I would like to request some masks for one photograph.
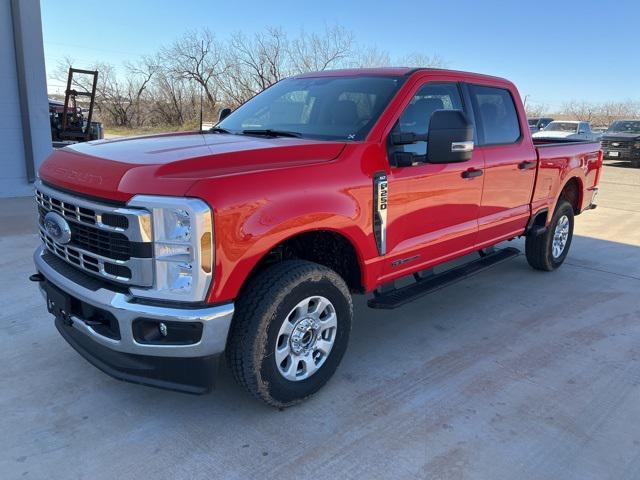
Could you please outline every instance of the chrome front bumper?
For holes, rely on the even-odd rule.
[[[74,282],[54,269],[43,259],[44,247],[40,246],[33,255],[36,269],[53,285],[76,299],[109,312],[118,320],[121,338],[117,340],[101,335],[82,319],[71,317],[72,327],[94,342],[108,349],[126,354],[161,357],[175,357],[188,358],[218,355],[224,351],[234,310],[233,303],[194,309],[187,308],[158,306],[135,303],[130,295],[101,288],[94,291]],[[199,342],[187,345],[162,345],[138,343],[133,336],[132,323],[137,318],[176,322],[201,322],[203,326],[202,336]],[[40,286],[41,292],[45,295],[44,289]]]

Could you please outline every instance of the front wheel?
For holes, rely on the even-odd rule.
[[[525,250],[527,260],[531,267],[539,270],[550,271],[559,267],[564,261],[568,253],[572,240],[574,224],[574,215],[573,208],[570,203],[561,198],[558,203],[548,229],[544,234],[538,235],[531,233],[526,237]]]
[[[346,284],[338,274],[326,267],[309,262],[295,260],[283,262],[269,268],[257,276],[245,289],[239,298],[227,346],[227,360],[236,380],[254,396],[273,406],[284,407],[297,403],[319,390],[333,375],[347,347],[353,313],[352,300]]]

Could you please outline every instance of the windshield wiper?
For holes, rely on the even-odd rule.
[[[292,137],[297,138],[301,137],[301,134],[297,132],[269,129],[251,129],[247,130],[243,130],[241,134],[252,135],[259,135],[273,137]]]
[[[232,133],[230,131],[223,128],[218,127],[214,127],[208,130],[209,133],[219,133],[228,134]]]

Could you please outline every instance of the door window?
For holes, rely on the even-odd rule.
[[[414,96],[401,115],[392,133],[406,133],[425,134],[428,132],[429,124],[432,114],[438,110],[463,110],[462,102],[459,90],[457,84],[453,83],[446,84],[428,84],[422,87]],[[418,142],[414,144],[394,147],[394,151],[401,151],[418,155],[426,155],[427,147],[427,142]]]
[[[499,144],[508,144],[515,143],[521,135],[517,111],[512,97],[509,91],[505,89],[475,85],[470,85],[469,89],[479,130],[480,143],[484,145]]]

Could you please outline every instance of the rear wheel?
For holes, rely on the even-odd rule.
[[[319,390],[332,376],[341,360],[347,346],[353,313],[351,297],[345,282],[337,273],[323,266],[309,262],[295,260],[281,263],[269,268],[260,274],[247,286],[237,302],[237,307],[227,346],[227,360],[236,380],[254,396],[273,406],[284,407],[297,403]]]
[[[558,203],[548,229],[544,234],[538,235],[531,233],[526,238],[525,246],[526,258],[531,267],[540,270],[550,271],[559,267],[564,261],[568,253],[571,243],[573,233],[574,221],[574,217],[573,208],[570,203],[561,198]]]

